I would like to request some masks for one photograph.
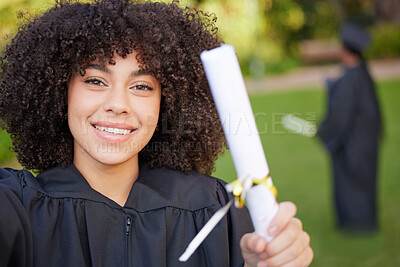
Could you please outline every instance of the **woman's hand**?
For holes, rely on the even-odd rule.
[[[308,266],[311,262],[313,258],[313,252],[310,246],[310,238],[308,234],[303,231],[301,221],[294,217],[296,213],[296,206],[291,202],[281,202],[279,206],[278,212],[272,221],[268,230],[269,235],[275,237],[267,244],[263,238],[254,233],[245,234],[242,238],[240,244],[245,263],[245,267],[281,266],[285,267],[298,266]]]

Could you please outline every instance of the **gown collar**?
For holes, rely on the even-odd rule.
[[[93,189],[76,167],[72,164],[64,168],[60,166],[50,169],[37,176],[37,180],[39,184],[39,190],[51,197],[62,198],[75,198],[94,201],[103,203],[113,208],[122,209],[133,209],[140,212],[144,212],[169,206],[192,211],[200,209],[214,205],[217,198],[218,182],[213,178],[193,172],[188,175],[176,170],[172,170],[165,168],[161,168],[151,169],[146,162],[139,162],[139,176],[132,187],[125,205],[122,207],[112,200]],[[187,202],[186,199],[191,199],[195,201]],[[205,196],[211,193],[210,198]]]

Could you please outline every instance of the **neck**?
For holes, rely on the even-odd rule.
[[[358,66],[360,64],[360,60],[351,60],[344,62],[344,65],[347,67],[352,68]]]
[[[74,161],[73,162],[75,166],[82,174],[92,188],[107,197],[114,201],[121,206],[125,205],[131,189],[139,174],[138,158],[136,157],[124,163],[116,165],[106,165],[97,161],[85,162],[74,157]]]
[[[354,67],[358,66],[361,62],[361,60],[358,56],[350,54],[346,54],[342,59],[343,64],[347,67]]]

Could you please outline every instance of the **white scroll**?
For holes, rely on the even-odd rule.
[[[219,47],[208,51],[203,51],[200,55],[223,128],[239,179],[226,187],[228,191],[233,191],[234,195],[246,200],[256,233],[265,238],[267,242],[272,239],[267,233],[268,227],[278,208],[276,201],[272,180],[269,176],[269,170],[259,134],[257,128],[255,120],[247,93],[237,57],[233,47],[230,45],[223,45]],[[197,235],[190,245],[191,249],[187,249],[180,259],[182,261],[187,260],[204,238],[196,239]],[[211,231],[211,224],[203,226],[204,232]],[[216,216],[221,217],[222,212],[218,211]],[[239,184],[239,193],[235,192]],[[257,186],[255,181],[262,181]]]

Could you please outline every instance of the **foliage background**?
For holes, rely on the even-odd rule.
[[[217,25],[224,40],[235,47],[244,73],[248,75],[256,76],[285,71],[303,64],[299,52],[299,45],[305,40],[317,40],[338,42],[338,29],[343,22],[350,21],[366,28],[370,33],[374,41],[367,53],[368,58],[377,58],[400,57],[400,1],[396,0],[181,0],[181,6],[189,5],[216,14],[218,18]],[[17,15],[19,11],[37,14],[52,6],[55,0],[0,0],[0,47],[4,46],[7,41],[13,36],[20,22]],[[160,0],[168,3],[172,0]]]

